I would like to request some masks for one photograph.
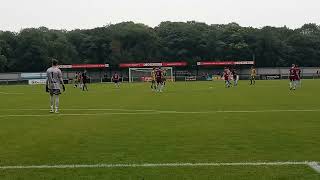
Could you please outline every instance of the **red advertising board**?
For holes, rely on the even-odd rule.
[[[72,65],[59,65],[58,67],[61,69],[83,69],[98,68],[108,68],[109,66],[109,64],[74,64]]]
[[[137,67],[135,68],[142,67],[167,67],[171,66],[176,67],[183,66],[187,66],[187,62],[162,62],[160,63],[130,63],[120,64],[119,67],[124,68],[133,68]]]
[[[253,65],[255,64],[254,61],[204,61],[202,62],[197,62],[197,65],[200,66],[218,66],[233,65]]]

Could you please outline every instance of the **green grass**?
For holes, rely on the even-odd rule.
[[[30,165],[81,164],[168,163],[243,162],[306,161],[320,161],[320,111],[303,112],[299,111],[285,112],[274,112],[270,110],[299,110],[320,109],[319,98],[320,80],[305,80],[302,88],[295,91],[288,91],[288,81],[258,81],[256,86],[248,86],[247,81],[241,81],[238,88],[225,89],[222,82],[191,82],[169,83],[164,93],[152,93],[148,84],[123,84],[119,90],[110,84],[95,84],[89,86],[89,92],[82,92],[69,86],[61,98],[61,114],[45,116],[3,116],[7,115],[48,115],[48,106],[48,97],[42,86],[0,86],[0,143],[0,166]],[[0,170],[0,179],[111,179],[198,179],[278,179],[284,180],[307,179],[315,180],[320,179],[320,175],[307,166],[275,166],[193,167],[103,168]],[[156,110],[154,111],[135,111],[133,110]],[[240,111],[259,111],[257,112],[238,112]],[[206,113],[189,113],[191,112],[208,112]],[[82,116],[77,114],[87,114]]]

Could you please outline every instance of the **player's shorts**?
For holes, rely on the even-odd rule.
[[[290,76],[289,79],[291,81],[295,81],[297,79],[293,76]]]
[[[251,80],[254,80],[255,78],[255,76],[251,76]]]
[[[156,80],[154,79],[152,79],[151,83],[154,84],[156,83]]]
[[[161,78],[157,78],[156,81],[158,84],[163,83],[163,79]]]
[[[50,96],[51,95],[60,95],[61,93],[60,89],[49,89]]]
[[[119,84],[119,80],[113,80],[113,82],[117,84],[118,82]]]

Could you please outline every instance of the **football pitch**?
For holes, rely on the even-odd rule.
[[[60,98],[60,114],[49,114],[49,98],[43,86],[0,86],[0,180],[21,179],[25,180],[46,179],[60,179],[77,180],[81,179],[144,180],[176,179],[197,180],[217,179],[222,180],[320,180],[320,143],[320,80],[304,80],[302,86],[295,91],[289,91],[287,80],[257,81],[256,86],[249,86],[247,81],[240,81],[238,87],[226,89],[223,82],[186,82],[168,83],[163,93],[152,92],[149,83],[122,84],[118,89],[112,84],[91,84],[87,93],[69,85]]]

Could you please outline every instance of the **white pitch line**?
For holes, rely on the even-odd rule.
[[[223,111],[215,111],[218,113],[257,113],[274,112],[320,112],[320,109],[294,109],[290,110],[281,109],[277,110],[247,110],[231,111],[227,111],[229,110]]]
[[[139,115],[158,114],[162,114],[158,112],[131,112],[133,113],[127,112],[129,113],[121,112],[117,113],[111,112],[109,113],[82,113],[76,114],[78,113],[66,114],[61,114],[63,113],[55,114],[23,114],[19,115],[15,114],[5,115],[0,115],[0,117],[51,117],[68,116],[97,116],[114,115]]]
[[[68,108],[66,109],[62,109],[62,111],[114,111],[143,112],[148,112],[167,113],[175,113],[180,114],[178,113],[185,114],[198,114],[217,113],[266,113],[271,112],[269,113],[276,112],[320,112],[320,109],[282,109],[252,110],[226,110],[206,111],[179,111],[165,110],[145,109],[112,109],[104,108],[98,109],[100,108],[92,109],[84,109],[78,108],[80,109],[72,108],[73,109]],[[0,111],[47,111],[50,109],[43,109],[45,108],[39,109],[27,109],[21,108],[23,109],[0,109]]]
[[[317,162],[312,162],[308,163],[308,166],[315,170],[316,172],[320,173],[320,164]]]
[[[296,162],[292,161],[294,162],[248,162],[226,163],[154,163],[132,164],[83,164],[79,164],[51,165],[30,165],[22,166],[24,165],[12,166],[0,166],[0,169],[4,170],[9,169],[66,169],[87,168],[128,168],[133,167],[131,168],[142,167],[191,167],[212,166],[283,166],[304,165],[308,165],[312,162]]]
[[[129,111],[127,112],[118,112],[98,113],[71,113],[51,114],[6,114],[0,115],[0,117],[38,117],[59,116],[95,116],[116,115],[140,115],[161,114],[204,114],[223,113],[267,113],[288,112],[320,112],[320,109],[306,110],[262,110],[242,111],[243,110],[235,111],[201,111],[195,112],[189,111],[191,112],[183,111],[167,111],[147,110],[126,110],[122,109],[121,111]],[[106,111],[117,111],[114,109],[104,109]],[[100,110],[98,109],[90,109],[93,111],[98,111]],[[72,109],[65,109],[65,111],[70,111],[74,109]],[[78,110],[85,111],[85,109],[76,109]],[[37,109],[33,110],[37,112]],[[103,111],[103,109],[99,109],[102,111]],[[31,112],[31,109],[27,109],[30,110]]]
[[[66,108],[68,109],[63,109],[63,111],[125,111],[142,112],[150,112],[159,111],[157,110],[153,110],[147,109],[149,110],[137,109],[117,109],[101,108],[102,109],[96,108],[89,109],[75,108]],[[23,109],[0,109],[0,111],[47,111],[50,109],[41,108],[43,109],[27,109],[21,108]]]
[[[0,92],[0,94],[9,95],[23,95],[25,93],[10,93],[4,92]]]

